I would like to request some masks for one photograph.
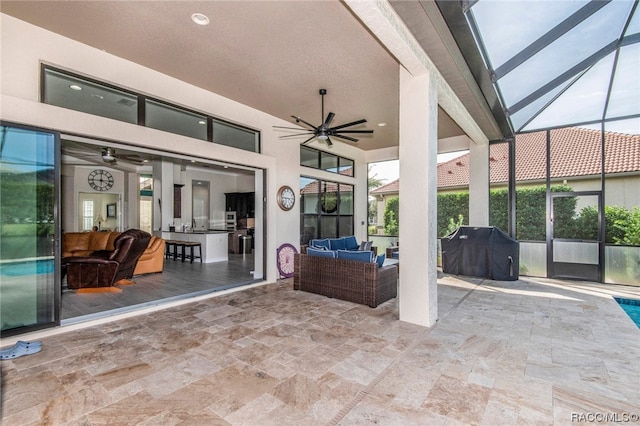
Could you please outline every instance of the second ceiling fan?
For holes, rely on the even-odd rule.
[[[311,135],[310,137],[301,144],[306,144],[316,138],[321,141],[325,142],[329,146],[333,145],[331,137],[337,138],[352,142],[358,142],[358,139],[345,134],[372,134],[374,130],[342,130],[346,128],[368,122],[364,119],[332,127],[331,125],[335,116],[334,112],[329,112],[326,117],[323,123],[318,126],[313,125],[298,116],[291,116],[298,123],[302,123],[311,129],[306,129],[304,133],[300,133],[289,135],[280,136],[279,138],[287,138]],[[322,97],[322,117],[324,117],[324,97],[327,93],[326,89],[320,89],[319,93]],[[272,126],[275,128],[291,130],[301,130],[298,128],[276,126]]]

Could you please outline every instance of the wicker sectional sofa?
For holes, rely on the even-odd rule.
[[[295,254],[294,259],[294,290],[301,290],[351,302],[367,305],[374,308],[380,304],[397,296],[398,271],[396,265],[391,265],[379,267],[376,263],[363,262],[352,260],[338,259],[300,254]]]

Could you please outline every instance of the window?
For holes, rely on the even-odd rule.
[[[91,230],[93,226],[94,220],[94,200],[84,200],[82,204],[83,230]]]
[[[343,175],[353,177],[354,175],[354,160],[349,159],[301,145],[300,148],[300,165]]]
[[[315,179],[302,176],[300,180],[301,238],[301,244],[308,244],[310,239],[319,238],[333,238],[344,236],[353,235],[354,231],[353,216],[353,185]]]
[[[168,132],[253,152],[260,152],[260,135],[258,131],[222,121],[206,114],[126,90],[95,80],[43,65],[42,70],[42,87],[41,102],[48,104],[153,128]]]

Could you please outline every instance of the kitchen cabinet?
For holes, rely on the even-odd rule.
[[[225,193],[226,200],[225,211],[236,211],[236,220],[251,218],[255,218],[255,192],[235,192],[231,193]]]

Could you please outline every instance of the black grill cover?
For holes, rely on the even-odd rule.
[[[517,280],[519,276],[519,242],[495,227],[479,227],[463,226],[441,239],[442,257],[442,267],[444,273],[481,277],[497,280]]]

